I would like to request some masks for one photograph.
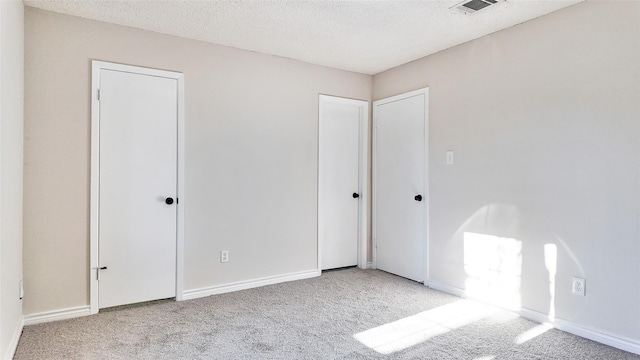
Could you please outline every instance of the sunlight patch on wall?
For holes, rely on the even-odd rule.
[[[549,312],[548,317],[552,322],[555,318],[555,298],[556,282],[557,260],[557,246],[554,244],[544,244],[544,252],[545,266],[549,274],[549,289],[550,299]]]
[[[519,310],[521,306],[521,279],[522,257],[522,242],[516,239],[469,232],[464,232],[464,266],[467,276],[465,286],[465,295],[513,310]]]
[[[444,334],[492,315],[498,312],[497,308],[471,300],[462,300],[423,312],[355,334],[354,338],[366,346],[382,354],[389,354],[406,349],[436,336]]]
[[[564,253],[570,257],[578,268],[578,273],[584,275],[585,271],[581,263],[578,258],[563,238],[556,234],[555,234],[553,235],[557,242],[562,248]]]

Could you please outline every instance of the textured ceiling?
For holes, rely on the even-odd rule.
[[[132,27],[290,58],[325,66],[368,74],[375,74],[388,69],[569,6],[583,0],[510,0],[502,2],[470,15],[451,8],[461,0],[385,1],[264,1],[130,0],[126,1],[82,0],[23,0],[26,6]]]

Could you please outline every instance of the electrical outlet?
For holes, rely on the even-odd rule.
[[[229,260],[229,252],[225,250],[224,250],[220,252],[220,261],[221,263],[228,262]]]
[[[585,292],[586,282],[585,278],[573,277],[572,284],[572,290],[573,294],[579,295],[581,296],[585,296]]]
[[[448,165],[452,165],[454,160],[454,152],[452,151],[447,151],[446,154],[446,164]]]

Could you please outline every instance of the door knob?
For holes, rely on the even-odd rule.
[[[360,195],[359,194],[354,192],[352,195],[353,198],[359,198]]]
[[[414,198],[414,200],[418,201],[422,201],[422,195],[416,195]]]
[[[165,203],[168,205],[169,205],[173,204],[174,200],[173,198],[169,197],[165,199]]]

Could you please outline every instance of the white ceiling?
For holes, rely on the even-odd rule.
[[[375,1],[329,1],[325,0],[303,1],[266,1],[130,0],[23,0],[25,5],[51,11],[244,49],[367,74],[375,74],[388,69],[569,6],[584,0],[510,0],[502,2],[470,15],[451,8],[461,0],[437,0],[409,1],[397,0]]]

